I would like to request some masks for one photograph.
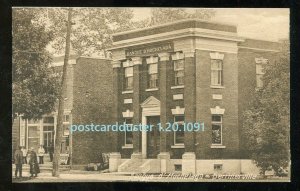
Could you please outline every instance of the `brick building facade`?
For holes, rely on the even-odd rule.
[[[113,101],[114,105],[112,110],[114,121],[121,123],[125,122],[131,124],[149,124],[156,125],[153,132],[128,132],[117,133],[118,139],[112,149],[110,171],[168,172],[179,171],[183,173],[212,173],[216,171],[241,173],[257,170],[246,154],[247,149],[243,147],[242,132],[242,113],[247,107],[252,94],[262,86],[261,75],[263,75],[263,65],[274,60],[278,51],[279,43],[244,38],[238,36],[236,26],[192,20],[186,20],[143,29],[113,34],[114,45],[111,49],[113,57],[113,87],[114,94]],[[184,130],[183,124],[198,122],[204,123],[204,131],[192,132]],[[158,127],[157,123],[161,123],[162,128],[167,128],[167,123],[176,123],[181,130],[175,132],[157,131]]]
[[[70,162],[74,168],[82,166],[90,162],[99,162],[99,153],[108,152],[110,147],[108,140],[103,143],[98,144],[101,140],[105,140],[107,134],[78,133],[70,134],[70,126],[73,124],[100,123],[109,123],[112,101],[112,69],[110,60],[100,58],[80,57],[72,54],[69,59],[69,64],[67,68],[67,77],[66,90],[64,93],[65,104],[64,111],[64,124],[63,137],[61,147],[61,153],[66,153],[70,154]],[[55,135],[57,124],[57,110],[49,114],[44,115],[40,120],[31,120],[23,119],[22,116],[16,118],[13,123],[13,152],[18,145],[24,146],[27,149],[34,147],[36,151],[40,145],[44,145],[46,152],[51,142],[55,145]],[[54,73],[61,76],[63,67],[64,56],[53,57],[53,61],[49,67],[54,70]]]

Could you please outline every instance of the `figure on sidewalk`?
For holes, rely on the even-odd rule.
[[[20,145],[16,151],[15,150],[14,156],[14,160],[16,167],[15,172],[15,176],[17,179],[17,175],[19,171],[19,175],[20,179],[22,176],[22,172],[23,156],[23,152],[21,150],[22,147]]]
[[[43,158],[44,158],[45,151],[42,144],[41,146],[40,144],[40,148],[38,150],[39,164],[44,164]]]
[[[51,142],[48,149],[48,150],[50,158],[50,162],[54,161],[53,160],[54,147],[53,146]]]
[[[27,164],[27,152],[28,152],[26,148],[25,147],[24,145],[21,150],[22,152],[23,160],[23,164]]]
[[[31,176],[29,177],[37,177],[37,174],[40,173],[39,165],[37,160],[37,156],[36,152],[35,152],[33,147],[31,147],[29,163],[30,167],[30,172]]]

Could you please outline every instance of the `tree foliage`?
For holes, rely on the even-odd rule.
[[[14,117],[17,114],[21,114],[28,119],[34,118],[35,119],[39,118],[44,114],[53,112],[58,93],[59,86],[57,77],[54,77],[48,67],[51,60],[51,56],[46,50],[47,45],[53,37],[51,33],[46,31],[44,26],[34,21],[35,19],[35,12],[27,9],[13,9],[12,16],[12,33],[13,39],[12,48],[13,52],[12,59],[12,92],[13,90],[12,104]]]
[[[188,11],[188,9],[184,8],[153,8],[155,9],[151,9],[151,20],[150,25],[154,25],[161,24],[169,22],[172,22],[184,19],[194,18],[204,20],[209,20],[213,17],[215,16],[215,11],[212,9],[196,9],[193,11]]]
[[[111,46],[112,42],[111,34],[122,31],[132,29],[131,20],[133,17],[133,13],[131,9],[127,8],[73,8],[73,22],[71,38],[71,45],[73,53],[79,56],[81,55],[90,56],[94,54],[102,56],[106,56],[106,51],[107,47]],[[39,20],[47,25],[47,28],[52,31],[54,35],[54,39],[51,43],[53,49],[55,53],[59,54],[63,53],[65,46],[66,23],[67,13],[67,9],[61,8],[48,8],[39,10]]]
[[[246,144],[250,152],[252,158],[256,163],[261,169],[263,175],[267,169],[273,169],[278,174],[280,168],[287,167],[290,159],[289,143],[290,121],[290,86],[289,84],[290,74],[289,43],[284,42],[280,53],[275,62],[269,62],[265,68],[265,73],[263,77],[264,86],[261,90],[257,91],[253,100],[250,105],[253,106],[244,112],[244,125]]]
[[[150,17],[142,20],[133,20],[134,14],[133,9],[127,8],[74,8],[73,13],[73,17],[74,25],[72,26],[71,45],[73,52],[77,55],[91,56],[92,55],[107,56],[107,52],[106,49],[112,45],[112,33],[127,31],[129,30],[147,27],[168,22],[176,21],[181,19],[194,18],[208,20],[214,16],[215,11],[211,9],[197,9],[192,12],[187,9],[181,8],[157,8],[151,9]],[[63,53],[65,42],[66,27],[67,9],[63,8],[49,8],[37,10],[39,17],[39,22],[43,23],[54,33],[54,39],[51,44],[55,53],[59,54]]]

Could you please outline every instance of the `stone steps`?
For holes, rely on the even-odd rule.
[[[118,173],[119,172],[125,173],[139,172],[140,170],[140,166],[142,166],[144,162],[147,162],[143,160],[130,159],[132,160],[127,164],[127,166],[126,167],[119,169]]]

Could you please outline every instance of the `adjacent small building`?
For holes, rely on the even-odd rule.
[[[111,110],[112,100],[112,89],[111,85],[112,81],[112,68],[109,59],[71,55],[70,56],[67,68],[67,77],[66,88],[64,94],[64,108],[63,137],[61,145],[61,154],[70,154],[70,163],[73,164],[73,157],[75,167],[79,162],[79,167],[90,162],[94,162],[99,160],[99,152],[103,147],[110,148],[101,144],[91,144],[97,140],[101,140],[101,135],[97,134],[92,134],[93,138],[89,138],[87,134],[74,134],[75,139],[73,144],[70,128],[71,124],[84,124],[90,122],[107,122],[110,118],[109,114]],[[13,133],[13,152],[18,145],[23,146],[27,149],[33,148],[38,149],[40,145],[44,146],[46,153],[48,153],[48,148],[51,144],[55,144],[55,137],[57,125],[57,117],[58,113],[57,110],[51,113],[46,114],[39,120],[31,120],[23,119],[21,115],[14,120],[12,129]],[[49,67],[53,70],[54,75],[62,76],[64,60],[64,56],[56,56]],[[93,153],[97,153],[97,156],[93,155]],[[91,143],[87,142],[92,139]],[[58,108],[58,102],[56,107]]]

